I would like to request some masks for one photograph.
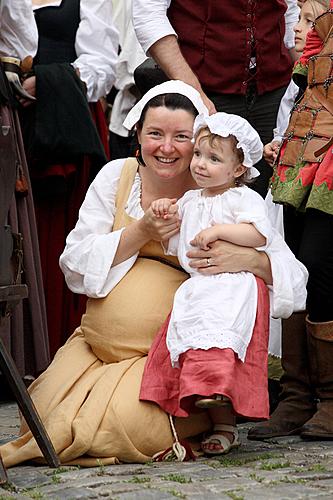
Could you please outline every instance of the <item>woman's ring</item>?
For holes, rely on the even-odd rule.
[[[209,256],[206,260],[207,266],[211,266],[210,259],[210,258]]]

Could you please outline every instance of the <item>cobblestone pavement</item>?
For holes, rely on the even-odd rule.
[[[274,439],[264,442],[247,441],[246,434],[249,424],[240,424],[242,447],[219,459],[200,458],[196,462],[155,464],[129,464],[106,466],[99,465],[95,468],[61,467],[57,469],[51,469],[45,466],[29,465],[20,466],[7,470],[11,485],[7,488],[0,488],[0,500],[13,498],[18,499],[90,499],[139,500],[205,499],[264,500],[279,499],[333,499],[333,442],[304,442],[298,437]],[[15,403],[0,403],[0,443],[8,440],[16,435],[18,427],[17,409]]]

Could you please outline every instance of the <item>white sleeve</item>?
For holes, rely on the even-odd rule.
[[[297,0],[285,0],[287,6],[287,10],[285,14],[285,31],[284,42],[285,46],[289,49],[295,47],[295,34],[293,30],[294,27],[298,21],[299,17],[300,9],[297,4]]]
[[[168,246],[166,247],[162,245],[165,250],[165,254],[168,255],[176,256],[178,255],[179,239],[179,231],[178,233],[171,237],[168,242]]]
[[[147,53],[153,44],[160,39],[168,35],[177,35],[167,17],[167,10],[171,3],[171,0],[133,0],[133,23],[136,35],[145,53]]]
[[[274,140],[281,142],[285,132],[288,126],[291,112],[298,94],[299,88],[294,82],[295,81],[291,80],[287,88],[285,93],[282,98],[280,104],[277,117],[276,127],[273,131],[274,136]]]
[[[127,85],[134,84],[134,70],[147,58],[140,45],[135,34],[132,21],[132,0],[123,0],[119,1],[113,0],[113,8],[114,22],[119,32],[119,43],[121,50],[117,62],[117,68],[116,73],[117,79],[115,85],[117,89],[124,89]]]
[[[111,267],[119,242],[122,230],[112,231],[115,212],[115,200],[121,171],[124,163],[124,159],[112,161],[104,166],[90,186],[79,212],[79,218],[74,229],[70,233],[66,240],[66,245],[59,262],[68,286],[73,292],[84,294],[93,298],[105,297],[130,269],[137,258],[137,253],[125,261],[115,266]]]
[[[269,188],[265,198],[265,204],[268,212],[268,216],[272,225],[281,235],[284,239],[284,234],[283,213],[283,205],[279,204],[273,202],[273,198],[272,196],[271,189]]]
[[[270,297],[271,315],[275,318],[288,318],[293,312],[305,310],[306,304],[306,295],[307,297],[306,287],[308,276],[308,271],[302,263],[298,261],[285,242],[280,234],[273,228],[274,236],[271,243],[265,250],[270,260],[273,279],[273,285],[269,287],[270,291]]]
[[[31,0],[0,0],[0,55],[6,55],[16,57],[23,59],[30,54],[33,58],[37,52],[38,38],[38,34],[32,7]]]
[[[239,200],[235,196],[236,205],[233,210],[234,212],[236,224],[245,223],[252,223],[256,228],[266,239],[266,245],[259,248],[259,250],[265,251],[266,247],[270,242],[272,238],[272,226],[268,215],[268,211],[264,200],[260,195],[250,188],[244,186],[238,192],[240,193]]]
[[[102,96],[106,96],[110,91],[115,80],[115,72],[118,50],[118,32],[114,25],[112,14],[112,2],[109,0],[81,0],[80,5],[80,23],[76,34],[75,47],[77,58],[73,64],[74,67],[80,71],[80,77],[87,87],[87,95],[88,101],[93,102],[98,101]]]
[[[267,246],[258,248],[264,250],[270,259],[273,279],[273,285],[268,287],[270,290],[270,298],[271,316],[275,318],[288,318],[293,312],[304,310],[306,301],[306,286],[308,275],[307,270],[303,264],[297,260],[279,232],[272,225],[269,219],[267,204],[257,193],[250,189],[251,193],[250,196],[244,197],[249,205],[251,202],[251,210],[249,219],[268,240]],[[246,221],[246,210],[244,210],[244,215],[240,214],[238,218],[237,222]],[[256,198],[260,198],[260,202],[256,202]],[[265,230],[270,232],[265,234]],[[265,235],[269,233],[269,237]]]
[[[122,125],[128,113],[137,101],[137,97],[131,91],[134,84],[134,69],[138,66],[146,59],[146,57],[136,37],[132,22],[132,0],[113,0],[113,10],[115,23],[119,32],[119,41],[121,49],[117,62],[116,71],[116,80],[114,84],[118,91],[113,103],[109,126],[109,130],[123,137],[129,137],[129,131]]]

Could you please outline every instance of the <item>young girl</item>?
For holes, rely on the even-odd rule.
[[[264,157],[267,163],[272,166],[276,159],[283,136],[289,122],[290,113],[297,99],[300,98],[300,93],[299,81],[295,82],[292,78],[282,99],[280,104],[277,118],[276,127],[273,132],[274,136],[273,140],[264,146]],[[298,23],[294,26],[295,38],[295,49],[297,53],[301,55],[305,46],[307,35],[311,29],[316,18],[325,12],[329,7],[329,0],[305,0],[302,4]],[[301,61],[296,63],[295,68],[295,72],[303,73],[302,58]]]
[[[291,342],[288,333],[283,330],[282,341],[283,345],[282,362],[285,372],[282,387],[281,400],[270,421],[254,427],[249,434],[250,439],[262,439],[299,433],[303,439],[333,439],[333,245],[333,150],[332,146],[333,126],[333,60],[333,0],[326,2],[327,11],[316,18],[308,34],[304,51],[296,68],[298,77],[301,70],[306,86],[302,98],[298,100],[292,112],[275,165],[272,181],[273,202],[283,205],[284,227],[286,241],[297,257],[309,270],[306,308],[308,316],[293,327]]]
[[[253,166],[262,157],[262,144],[257,133],[246,120],[238,116],[224,113],[217,113],[210,116],[197,116],[194,126],[195,138],[194,154],[190,167],[193,178],[201,189],[189,191],[176,203],[175,199],[162,199],[152,202],[151,209],[156,217],[170,218],[178,209],[181,222],[180,232],[165,243],[168,254],[177,255],[182,267],[192,276],[182,284],[176,293],[166,337],[166,343],[170,356],[166,356],[162,331],[150,352],[141,388],[140,399],[154,401],[171,414],[178,416],[186,416],[193,411],[193,407],[207,408],[214,426],[213,434],[204,439],[201,445],[206,454],[222,454],[239,445],[238,435],[235,426],[235,413],[251,418],[268,418],[267,381],[267,330],[263,333],[262,343],[256,354],[252,352],[249,360],[247,354],[257,314],[257,280],[251,273],[246,272],[209,275],[191,268],[186,254],[194,245],[206,250],[212,242],[221,239],[240,245],[264,249],[274,236],[267,215],[265,203],[262,197],[244,184],[260,174]],[[248,402],[238,401],[229,382],[237,383],[230,374],[234,368],[230,368],[227,375],[224,369],[228,364],[232,366],[244,365],[244,370],[252,371],[248,380],[256,380],[257,386],[248,388]],[[200,355],[203,362],[199,370],[200,363],[188,357],[194,352],[194,356]],[[213,260],[207,258],[207,272],[214,264]],[[267,316],[267,329],[269,310],[258,312]],[[233,361],[225,365],[225,356]]]

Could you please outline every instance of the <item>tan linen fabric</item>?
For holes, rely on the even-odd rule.
[[[105,299],[89,299],[86,313],[83,317],[81,325],[63,347],[59,350],[50,366],[32,385],[30,391],[33,399],[62,463],[74,463],[87,466],[124,462],[146,462],[153,454],[170,446],[173,440],[167,415],[156,404],[139,401],[138,396],[147,353],[154,337],[170,310],[174,293],[186,276],[183,271],[148,257],[166,258],[159,243],[151,242],[143,248],[137,261],[132,268]],[[19,439],[0,447],[0,452],[7,467],[32,459],[40,459],[42,455],[27,426],[23,422]],[[119,188],[120,194],[117,200],[117,213],[114,229],[132,222],[123,209],[133,182],[137,167],[135,161],[129,161],[124,168]],[[205,412],[186,419],[175,419],[180,438],[186,438],[208,430],[212,424]]]

